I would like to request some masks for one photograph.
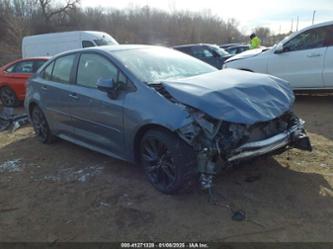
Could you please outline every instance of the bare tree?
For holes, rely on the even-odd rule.
[[[38,0],[43,16],[46,22],[50,22],[51,18],[57,15],[69,14],[68,13],[69,11],[75,8],[80,4],[80,0],[67,0],[65,4],[66,5],[64,5],[60,7],[54,7],[54,1],[52,0]]]

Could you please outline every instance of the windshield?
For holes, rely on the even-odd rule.
[[[212,48],[212,49],[222,57],[230,56],[230,54],[225,50],[224,49],[214,45],[210,47]]]
[[[113,45],[118,45],[118,42],[111,37],[111,36],[104,35],[99,39],[95,39],[94,42],[95,42],[97,46]]]
[[[216,71],[217,69],[199,60],[180,52],[171,49],[160,47],[149,48],[142,48],[116,51],[112,51],[112,54],[121,62],[133,73],[141,80],[148,83],[155,83],[167,79],[173,79],[193,76]]]
[[[288,40],[290,36],[286,36],[286,37],[276,44],[274,44],[273,48],[272,46],[273,49],[279,47],[277,46],[282,46],[282,43],[283,45],[286,41],[287,40]]]

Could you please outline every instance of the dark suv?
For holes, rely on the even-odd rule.
[[[173,48],[180,51],[190,55],[203,61],[219,69],[223,69],[222,68],[224,61],[231,57],[232,55],[216,45],[210,44],[186,44],[188,45],[184,45],[174,46]]]

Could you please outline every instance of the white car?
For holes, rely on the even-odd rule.
[[[333,21],[330,21],[305,28],[288,36],[272,48],[250,50],[232,57],[226,61],[223,68],[234,68],[249,71],[270,74],[288,81],[293,89],[298,90],[333,89]]]

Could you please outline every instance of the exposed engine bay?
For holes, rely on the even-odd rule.
[[[228,167],[237,162],[263,155],[281,153],[290,148],[298,148],[304,150],[312,150],[310,142],[304,130],[304,122],[296,117],[293,113],[289,112],[271,121],[256,123],[252,125],[239,124],[218,120],[214,120],[206,115],[195,111],[192,112],[193,122],[189,125],[178,130],[177,133],[198,152],[198,170],[201,175],[201,184],[203,188],[210,188],[212,184],[212,177],[224,167]]]

